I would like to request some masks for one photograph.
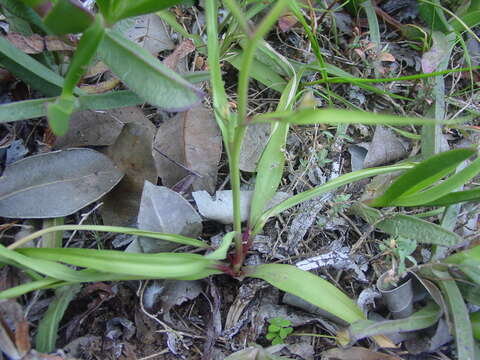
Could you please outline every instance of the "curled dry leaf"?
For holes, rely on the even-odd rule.
[[[206,190],[212,193],[215,189],[219,163],[222,151],[222,141],[219,128],[214,119],[212,112],[202,107],[198,107],[179,114],[173,118],[166,121],[160,126],[155,137],[154,148],[154,157],[159,176],[164,184],[170,188],[190,173],[199,175],[193,184],[193,190]]]
[[[202,229],[202,225],[201,218],[192,206],[179,194],[163,186],[156,186],[148,181],[145,181],[138,216],[138,228],[144,230],[183,235],[194,238],[198,237],[201,233]],[[148,238],[139,237],[138,242],[142,251],[148,253],[170,251],[179,245],[171,242]]]
[[[180,43],[179,45],[172,53],[163,60],[163,64],[173,70],[176,70],[180,60],[182,59],[195,50],[195,46],[192,40],[188,39],[187,39]]]
[[[193,196],[201,215],[211,220],[217,221],[224,224],[229,224],[233,223],[233,210],[232,190],[226,190],[224,191],[217,191],[214,197],[210,196],[206,191],[201,191],[193,192],[192,195]],[[242,223],[248,219],[249,212],[253,195],[253,191],[240,191],[240,202],[241,206],[240,210]],[[266,210],[274,206],[287,199],[290,195],[284,192],[277,192],[267,206]]]
[[[71,45],[66,43],[56,36],[48,36],[42,37],[41,35],[35,34],[28,36],[23,35],[18,33],[11,32],[6,35],[7,39],[16,47],[27,54],[39,54],[46,50],[51,51],[73,51],[75,48]]]
[[[157,179],[156,171],[152,153],[152,145],[155,132],[155,127],[143,114],[140,109],[133,108],[119,110],[128,114],[131,122],[127,123],[114,144],[108,147],[105,152],[121,170],[125,172],[125,177],[120,183],[104,200],[104,205],[101,209],[102,216],[105,224],[120,226],[127,226],[135,223],[139,208],[142,191],[145,180],[155,183]]]
[[[105,155],[90,149],[71,149],[32,156],[7,166],[3,175],[0,179],[0,216],[14,218],[44,218],[63,217],[71,214],[97,200],[112,189],[122,178],[122,172]]]

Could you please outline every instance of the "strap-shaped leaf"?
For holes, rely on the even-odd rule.
[[[425,206],[432,203],[436,200],[441,198],[449,194],[451,199],[455,199],[454,193],[450,194],[453,190],[457,189],[466,183],[480,172],[480,158],[477,158],[472,164],[448,178],[441,183],[427,190],[409,195],[400,197],[390,203],[391,205],[398,206]],[[462,191],[455,193],[462,196]],[[479,189],[476,189],[478,193]],[[461,201],[461,198],[457,199]]]
[[[400,332],[408,332],[427,328],[433,325],[438,321],[442,314],[442,311],[438,305],[432,302],[406,318],[393,320],[376,321],[368,320],[361,320],[352,324],[348,329],[351,343],[358,341],[364,338],[379,335],[385,335],[394,334]]]
[[[478,187],[469,190],[453,192],[447,195],[441,197],[433,201],[424,204],[424,206],[447,206],[453,204],[457,204],[462,202],[475,201],[480,201],[480,188]]]
[[[263,279],[280,290],[291,293],[349,323],[365,319],[365,316],[355,303],[347,296],[333,285],[320,277],[291,265],[279,264],[266,264],[247,268],[246,273],[248,277]]]
[[[37,331],[36,342],[36,350],[46,353],[54,351],[58,334],[59,325],[69,304],[81,289],[81,285],[71,285],[58,289],[55,293],[55,299],[49,304],[48,309],[39,323]]]
[[[128,253],[122,251],[108,250],[80,249],[66,248],[67,249],[55,248],[21,248],[16,251],[31,258],[53,261],[61,261],[65,263],[105,272],[119,274],[131,275],[150,278],[155,277],[159,278],[172,279],[190,276],[207,269],[212,268],[217,264],[217,261],[208,259],[198,254],[178,253],[158,253],[154,254]]]
[[[40,92],[48,96],[55,96],[60,94],[63,84],[64,79],[60,76],[17,48],[4,37],[0,37],[0,63],[13,74],[27,83]]]
[[[433,184],[448,174],[454,171],[459,164],[470,157],[475,153],[475,149],[456,149],[433,156],[417,165],[412,169],[406,172],[396,179],[396,180],[387,190],[383,195],[369,202],[369,206],[376,207],[384,207],[393,204],[398,198],[416,193]]]
[[[94,17],[87,9],[83,7],[81,3],[74,0],[57,0],[54,6],[50,10],[44,19],[45,26],[54,33],[58,35],[63,35],[71,33],[80,33],[86,30],[94,21]]]
[[[249,222],[250,226],[254,226],[269,202],[275,194],[280,183],[283,174],[285,159],[285,155],[284,151],[289,127],[288,123],[272,124],[272,129],[270,137],[257,166],[257,174],[253,196],[251,205]],[[283,93],[278,107],[282,110],[291,109],[295,98],[298,83],[296,75],[288,84]]]
[[[384,215],[378,210],[369,207],[360,203],[358,203],[351,207],[351,211],[356,215],[360,216],[370,224],[383,231],[393,236],[401,236],[422,243],[433,244],[445,246],[452,246],[464,241],[460,236],[439,226],[416,217],[402,214]]]
[[[136,1],[128,0],[117,0],[113,7],[113,18],[117,21],[128,17],[132,17],[145,14],[159,11],[165,9],[183,2],[183,0],[134,0]],[[105,0],[100,2],[105,4]]]
[[[167,110],[174,111],[182,111],[191,108],[200,102],[203,93],[188,82],[178,74],[164,65],[155,57],[141,47],[112,30],[108,29],[99,50],[99,54],[116,75],[136,93],[147,102]]]

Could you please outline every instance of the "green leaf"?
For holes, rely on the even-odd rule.
[[[279,336],[283,339],[284,339],[290,334],[293,332],[293,328],[289,327],[288,328],[284,327],[279,330]]]
[[[78,44],[75,52],[69,66],[65,79],[62,95],[72,95],[75,87],[80,80],[89,64],[96,53],[98,47],[102,40],[105,33],[102,22],[101,17],[96,17],[94,22],[85,30]]]
[[[377,210],[360,203],[357,203],[349,209],[356,215],[361,217],[370,224],[383,231],[393,236],[400,236],[422,243],[433,244],[445,246],[452,246],[460,243],[464,240],[460,236],[439,226],[416,217],[397,213],[390,215],[383,216],[381,212]]]
[[[272,345],[284,344],[283,343],[283,339],[280,337],[279,336],[275,337],[272,341]]]
[[[409,195],[405,196],[401,196],[390,202],[390,205],[397,206],[426,206],[426,204],[430,204],[436,200],[445,196],[448,195],[452,196],[451,192],[460,187],[466,183],[480,172],[480,157],[467,167],[453,175],[439,184],[427,190]]]
[[[432,0],[424,1],[420,0],[419,3],[419,10],[420,16],[428,25],[429,29],[430,29],[447,33],[451,32],[452,29],[447,20],[441,6],[440,0]]]
[[[270,88],[281,93],[284,89],[288,82],[282,77],[274,70],[270,67],[257,59],[253,59],[253,62],[251,68],[250,76],[261,83]],[[237,69],[240,70],[243,60],[243,51],[239,50],[235,52],[232,51],[233,55],[229,56],[225,59],[227,61]]]
[[[468,310],[461,293],[455,281],[449,273],[433,269],[432,270],[433,275],[438,278],[437,283],[442,291],[446,300],[453,323],[457,354],[458,359],[475,359],[473,334]]]
[[[274,332],[270,332],[266,334],[266,339],[268,340],[272,340],[277,337],[277,334]]]
[[[253,123],[262,123],[269,122],[273,120],[282,121],[297,125],[334,124],[354,124],[377,125],[422,125],[426,123],[434,123],[435,120],[420,118],[404,117],[393,115],[372,113],[360,111],[355,111],[339,109],[307,109],[294,112],[276,112],[257,115],[254,119]]]
[[[106,34],[99,49],[99,54],[103,60],[112,70],[119,77],[136,93],[151,104],[172,111],[182,111],[192,107],[200,102],[203,93],[194,87],[179,75],[164,65],[156,58],[141,47],[131,41],[124,38],[113,30],[107,29]]]
[[[412,169],[399,176],[383,195],[369,202],[369,205],[373,207],[383,207],[388,206],[400,197],[414,194],[423,189],[431,185],[453,171],[462,162],[470,157],[475,153],[475,149],[456,149],[433,156],[417,165]]]
[[[0,4],[3,8],[7,9],[10,13],[24,20],[28,23],[36,27],[37,29],[46,33],[48,32],[40,17],[32,8],[17,0],[0,0]]]
[[[288,123],[272,124],[272,128],[268,142],[257,165],[257,173],[250,211],[249,224],[251,226],[255,225],[268,203],[273,197],[277,190],[283,175],[285,160],[285,148],[289,127]],[[296,93],[298,82],[295,76],[289,83],[285,89],[279,104],[280,110],[286,110],[292,108]]]
[[[0,37],[0,64],[17,77],[29,84],[35,89],[48,96],[55,96],[60,94],[64,80],[63,78],[17,48],[4,37]]]
[[[57,0],[44,19],[45,25],[54,33],[58,35],[63,35],[73,33],[80,33],[86,30],[94,21],[94,16],[78,2],[71,0]]]
[[[81,289],[81,285],[72,285],[70,286],[62,287],[55,292],[55,298],[49,305],[48,309],[39,323],[36,338],[36,350],[45,353],[49,353],[55,350],[58,333],[59,324],[69,304]]]
[[[448,257],[444,261],[448,264],[454,264],[458,265],[459,269],[473,281],[478,285],[480,285],[480,246],[478,245],[470,249],[462,251]]]
[[[42,238],[41,247],[62,247],[62,241],[64,233],[62,230],[58,232],[53,232],[45,234]],[[64,217],[56,217],[58,218],[43,219],[43,228],[47,228],[55,226],[60,226],[64,224]]]
[[[281,327],[279,327],[279,326],[275,324],[270,324],[268,328],[268,332],[273,333],[278,333],[280,331]]]
[[[440,307],[433,302],[406,318],[393,320],[376,321],[366,320],[361,320],[354,323],[348,328],[351,343],[358,341],[364,338],[379,335],[385,335],[394,334],[400,332],[408,332],[427,328],[433,325],[438,321],[442,314]]]
[[[403,164],[367,169],[363,169],[358,171],[349,173],[338,177],[324,184],[291,197],[265,212],[259,219],[255,225],[253,232],[253,234],[258,234],[261,230],[266,222],[270,217],[275,216],[286,210],[303,202],[317,197],[322,194],[333,190],[341,186],[366,178],[374,176],[412,168],[413,164],[403,163]]]
[[[462,32],[466,30],[464,24],[467,26],[467,27],[472,28],[480,24],[480,9],[476,9],[478,10],[468,10],[468,12],[459,18],[462,22],[461,23],[458,19],[454,18],[451,18],[450,23],[451,26],[454,32]]]
[[[59,248],[21,248],[16,251],[31,258],[54,261],[61,261],[68,264],[110,273],[130,275],[136,276],[155,277],[169,279],[181,278],[193,275],[201,271],[212,268],[217,264],[217,261],[207,259],[199,254],[177,253],[158,253],[154,254],[128,253],[122,251],[108,250],[80,249],[69,248],[65,249]]]
[[[222,242],[218,248],[216,250],[209,254],[205,255],[205,258],[209,259],[218,260],[222,260],[226,258],[227,257],[227,253],[229,249],[235,235],[235,232],[228,232],[223,238]]]
[[[183,2],[183,0],[164,0],[160,1],[156,0],[116,0],[118,1],[114,4],[113,15],[112,17],[117,21],[128,17],[132,17],[145,14],[156,12],[165,9]],[[105,0],[100,2],[105,4]]]
[[[424,204],[424,206],[446,206],[463,202],[474,201],[480,201],[480,188],[478,187],[469,190],[453,192],[447,195],[441,197],[433,201]]]
[[[265,280],[282,291],[288,292],[299,297],[349,323],[364,319],[366,318],[354,301],[349,298],[341,291],[327,281],[306,271],[301,270],[291,265],[277,264],[267,264],[246,268],[246,276]]]

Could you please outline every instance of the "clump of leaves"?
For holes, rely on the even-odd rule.
[[[291,326],[291,321],[280,317],[276,317],[268,320],[270,324],[267,331],[266,338],[271,341],[272,345],[282,344],[287,337],[293,332],[293,328]]]
[[[391,260],[392,264],[391,275],[388,279],[389,284],[393,286],[397,286],[398,281],[406,274],[406,260],[408,259],[415,267],[417,264],[416,259],[412,255],[417,247],[417,242],[413,240],[399,236],[386,240],[379,246],[381,251],[387,251],[391,253]]]

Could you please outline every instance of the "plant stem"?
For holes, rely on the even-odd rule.
[[[242,240],[240,204],[240,171],[239,167],[240,151],[244,135],[246,131],[249,81],[250,77],[250,70],[253,63],[256,48],[258,44],[268,32],[281,14],[283,10],[288,4],[289,0],[278,0],[259,25],[248,41],[244,53],[242,60],[242,64],[239,75],[239,80],[237,93],[238,97],[238,111],[234,133],[233,141],[229,143],[230,153],[230,179],[232,191],[234,223],[234,230],[237,234],[235,238],[236,256],[236,260],[233,266],[234,271],[238,272],[242,266],[244,257]],[[238,15],[238,13],[233,13],[233,15]]]

